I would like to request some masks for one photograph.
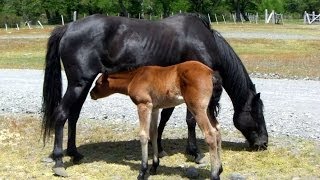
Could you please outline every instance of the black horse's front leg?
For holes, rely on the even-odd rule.
[[[166,124],[170,118],[170,117],[172,114],[175,107],[171,107],[173,108],[167,108],[162,110],[161,113],[161,117],[160,122],[158,128],[158,136],[157,141],[158,147],[159,157],[163,157],[167,155],[165,151],[163,150],[162,141],[162,135],[164,128],[166,125]]]
[[[84,157],[83,155],[79,153],[76,147],[76,142],[75,144],[76,136],[76,127],[77,119],[73,119],[69,118],[68,123],[68,137],[67,150],[66,154],[71,157],[73,158],[73,162],[74,164],[78,164]]]

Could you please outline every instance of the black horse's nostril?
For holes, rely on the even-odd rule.
[[[252,146],[252,148],[253,150],[258,151],[262,151],[267,150],[268,145],[267,145],[266,141],[265,143],[258,143],[260,144],[256,143]]]
[[[267,142],[263,143],[264,147],[267,148],[268,146]]]

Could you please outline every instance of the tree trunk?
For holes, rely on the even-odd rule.
[[[241,17],[240,4],[239,0],[236,0],[236,21],[239,22],[241,21]]]
[[[159,1],[161,2],[163,9],[163,14],[164,12],[163,17],[166,18],[164,17],[169,17],[170,15],[170,10],[169,6],[170,4],[169,0],[163,0]]]
[[[243,7],[240,11],[242,15],[242,17],[243,17],[245,21],[249,21],[249,19],[245,12],[245,11]]]

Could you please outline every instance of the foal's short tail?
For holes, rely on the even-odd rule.
[[[62,80],[61,73],[60,56],[59,47],[60,41],[65,32],[66,32],[67,26],[62,26],[54,29],[48,41],[47,47],[47,51],[45,63],[45,69],[43,85],[42,109],[43,116],[42,123],[43,142],[45,143],[47,137],[49,137],[53,128],[55,124],[55,118],[52,117],[55,109],[61,101],[62,95]]]

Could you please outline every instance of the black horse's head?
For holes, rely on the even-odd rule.
[[[261,99],[260,98],[260,93],[256,94],[252,93],[245,104],[242,109],[235,110],[234,116],[233,118],[235,125],[242,133],[246,138],[250,145],[250,147],[254,148],[256,150],[263,150],[267,149],[268,140],[268,136],[266,128],[265,123],[263,112],[263,103]]]

